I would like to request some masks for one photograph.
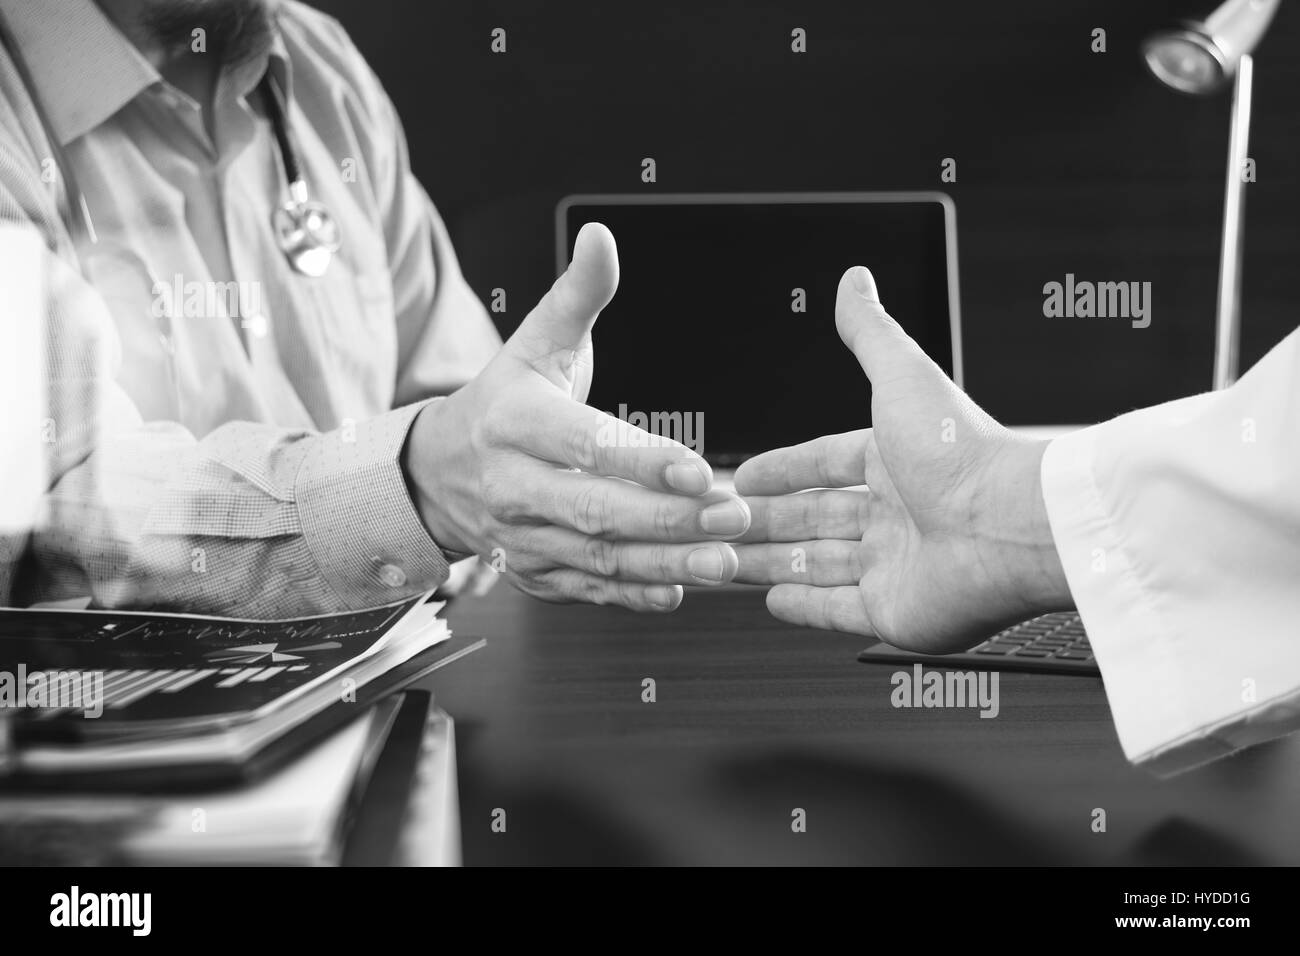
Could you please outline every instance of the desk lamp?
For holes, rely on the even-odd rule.
[[[1243,172],[1247,157],[1253,75],[1252,52],[1266,30],[1281,0],[1227,0],[1202,20],[1183,22],[1180,27],[1154,34],[1144,42],[1142,52],[1149,71],[1164,84],[1180,92],[1195,95],[1211,94],[1232,78],[1232,99],[1216,318],[1213,385],[1216,390],[1232,385],[1238,375],[1244,204],[1245,200]]]

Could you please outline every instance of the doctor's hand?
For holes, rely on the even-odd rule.
[[[763,454],[743,464],[736,474],[736,490],[747,497],[754,523],[737,551],[741,562],[736,581],[775,584],[766,598],[770,612],[786,622],[878,637],[893,645],[933,654],[965,649],[1007,626],[1035,615],[1072,606],[1068,586],[1054,544],[1042,495],[1039,466],[1046,443],[1020,439],[994,421],[962,392],[883,309],[869,270],[856,266],[841,278],[836,305],[837,329],[870,380],[872,428],[823,438]]]
[[[739,496],[712,490],[712,471],[702,458],[682,445],[650,435],[584,404],[593,377],[591,328],[618,286],[618,262],[613,237],[603,225],[587,224],[578,235],[572,263],[481,374],[449,397],[426,405],[414,421],[403,458],[414,501],[433,539],[446,550],[475,554],[526,593],[548,600],[619,604],[637,610],[670,611],[682,602],[682,583],[716,585],[731,580],[739,564],[729,540],[746,531],[751,517]]]

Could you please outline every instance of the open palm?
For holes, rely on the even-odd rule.
[[[841,279],[836,306],[836,326],[871,382],[872,428],[826,437],[761,455],[743,464],[736,475],[736,490],[748,499],[754,523],[736,550],[741,561],[736,581],[774,584],[767,602],[772,614],[789,622],[879,637],[892,644],[934,654],[965,648],[1012,622],[1069,603],[1037,482],[1043,443],[1018,439],[975,405],[883,310],[870,272],[857,266]]]

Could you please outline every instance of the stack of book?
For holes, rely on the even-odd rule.
[[[52,609],[0,610],[0,863],[271,864],[330,864],[342,861],[348,830],[377,766],[396,761],[422,780],[451,780],[444,817],[454,815],[454,769],[450,719],[434,708],[428,694],[409,690],[413,682],[483,645],[453,637],[439,613],[443,605],[426,596],[371,610],[275,622],[167,614]],[[455,862],[454,827],[435,828],[443,847],[396,845],[395,862]],[[405,749],[427,763],[417,773],[390,738],[404,725]]]

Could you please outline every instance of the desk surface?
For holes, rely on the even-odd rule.
[[[768,617],[760,590],[689,591],[683,608],[671,616],[638,616],[620,609],[543,605],[502,584],[485,598],[457,601],[449,616],[454,630],[488,638],[488,647],[429,680],[439,703],[456,719],[464,863],[497,864],[1300,864],[1300,734],[1163,782],[1128,765],[1120,750],[1099,679],[1006,673],[1000,677],[1001,713],[983,720],[975,709],[894,709],[890,701],[895,666],[856,663],[861,639],[788,627]],[[642,702],[643,678],[655,679],[656,703]],[[1106,810],[1106,832],[1093,832],[1094,808]],[[794,809],[806,811],[806,832],[792,832]],[[494,811],[504,810],[505,832],[493,832]]]

